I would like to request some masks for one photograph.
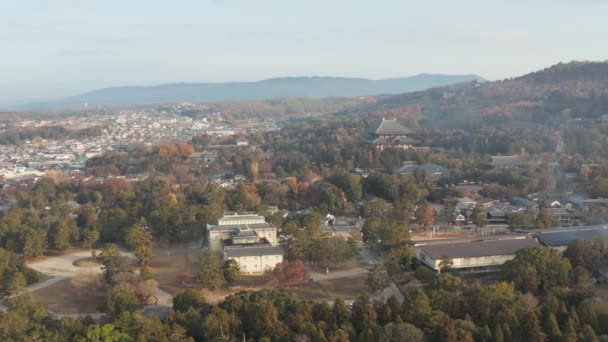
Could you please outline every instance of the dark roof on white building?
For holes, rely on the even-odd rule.
[[[490,239],[467,241],[448,242],[442,243],[421,245],[417,247],[432,259],[438,260],[446,256],[453,259],[460,258],[469,258],[489,256],[508,255],[513,255],[519,250],[527,248],[540,246],[536,239],[523,237],[510,237],[512,238]]]
[[[535,234],[539,241],[543,244],[547,246],[553,247],[566,246],[576,240],[593,240],[603,238],[608,238],[608,226],[591,226],[587,227],[583,226],[584,227],[561,228],[548,229]]]
[[[278,245],[274,246],[268,245],[264,245],[260,246],[250,246],[246,247],[242,246],[236,247],[225,247],[224,251],[227,258],[234,257],[246,257],[255,256],[278,255],[283,255],[284,252],[282,246]]]

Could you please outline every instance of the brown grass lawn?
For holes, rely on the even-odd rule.
[[[74,261],[73,265],[79,267],[85,267],[100,266],[103,264],[96,259],[91,257],[87,257],[89,258],[84,258]]]
[[[281,289],[288,291],[294,292],[306,299],[315,300],[328,300],[334,298],[328,294],[319,283],[315,282],[311,282],[309,283],[282,287]]]
[[[271,275],[241,275],[239,280],[236,284],[242,287],[265,288],[276,286],[276,282]]]
[[[324,280],[320,281],[321,285],[329,292],[332,298],[338,297],[344,299],[352,299],[356,298],[359,294],[364,293],[370,292],[369,287],[365,283],[368,275],[357,275],[359,276],[341,278],[335,279]]]
[[[364,262],[363,258],[358,257],[354,257],[334,267],[330,267],[330,271],[336,271],[349,270],[357,268],[368,268],[370,267],[369,263]],[[311,271],[323,273],[325,272],[325,268],[312,266],[309,265],[307,266]]]
[[[607,301],[608,301],[608,284],[603,284],[599,286],[596,286],[595,289],[595,296],[598,297],[602,298]]]
[[[158,256],[154,257],[151,267],[151,271],[155,280],[157,280],[160,288],[174,295],[193,285],[191,284],[186,284],[183,287],[177,277],[177,275],[183,272],[190,272],[192,276],[195,276],[200,267],[200,254],[187,254],[189,255],[171,256]]]
[[[105,290],[99,275],[88,275],[75,278],[69,278],[31,293],[33,300],[53,312],[66,314],[77,313],[93,313],[98,311],[98,307],[105,299]]]

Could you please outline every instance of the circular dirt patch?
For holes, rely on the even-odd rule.
[[[96,260],[97,259],[90,257],[85,258],[79,259],[73,262],[73,265],[79,267],[86,267],[101,266],[102,264]]]

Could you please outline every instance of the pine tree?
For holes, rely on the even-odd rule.
[[[220,288],[224,284],[223,271],[223,263],[219,253],[213,252],[207,252],[201,256],[201,267],[196,277],[199,284],[203,287],[213,290]]]
[[[503,330],[500,324],[496,324],[496,328],[494,330],[494,335],[493,333],[494,341],[495,342],[504,342],[505,340]]]
[[[350,322],[351,316],[351,312],[345,303],[343,299],[337,298],[332,309],[333,314],[335,323],[336,323],[337,327],[343,327],[346,323]]]
[[[331,336],[330,338],[330,342],[348,342],[350,341],[348,333],[344,330],[342,329],[337,329]]]
[[[488,325],[486,324],[480,332],[480,340],[484,342],[492,342],[493,340],[493,336],[491,331]]]
[[[438,340],[445,342],[459,342],[458,333],[458,329],[454,321],[449,315],[445,314],[440,324],[438,334]]]
[[[590,325],[593,330],[597,330],[599,324],[597,314],[592,305],[587,299],[581,303],[578,307],[577,311],[579,315],[581,325],[586,325],[586,324]]]
[[[563,341],[566,342],[576,342],[577,340],[577,335],[576,326],[574,321],[570,316],[567,321],[566,325],[563,330],[564,332],[563,337]]]
[[[561,341],[562,337],[562,334],[558,325],[556,317],[553,313],[549,313],[546,324],[545,325],[545,329],[547,332],[548,336],[551,341]]]
[[[571,308],[569,317],[571,317],[575,330],[578,331],[581,329],[581,324],[578,313],[575,307],[573,305]]]
[[[592,327],[588,324],[585,324],[582,329],[580,341],[585,342],[599,342],[599,340],[595,332]]]
[[[424,327],[428,325],[432,310],[429,297],[427,295],[422,289],[417,289],[412,291],[406,296],[402,305],[404,320],[408,322],[412,323],[418,327]]]
[[[521,329],[521,336],[524,341],[533,342],[544,342],[546,337],[542,330],[538,320],[537,314],[534,312],[529,312],[523,319],[522,325],[520,331]]]
[[[502,329],[504,336],[504,340],[508,342],[513,341],[512,332],[508,324],[507,323],[503,323],[502,325]]]

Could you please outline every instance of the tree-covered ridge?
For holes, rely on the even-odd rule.
[[[252,82],[208,83],[188,83],[166,84],[155,86],[143,86],[115,87],[100,89],[66,98],[53,102],[31,103],[25,106],[29,108],[58,108],[76,106],[86,102],[91,104],[108,106],[142,104],[151,104],[185,102],[211,102],[233,100],[256,100],[286,98],[313,98],[366,96],[382,94],[394,94],[425,89],[435,86],[482,79],[475,75],[442,75],[420,74],[415,76],[399,78],[375,80],[356,78],[334,77],[291,77],[275,78]]]
[[[515,122],[540,123],[554,127],[559,126],[568,120],[579,118],[596,118],[606,113],[605,109],[608,105],[608,62],[573,62],[558,65],[533,73],[516,78],[484,83],[473,83],[434,88],[424,91],[386,97],[373,104],[357,109],[354,113],[394,116],[416,115],[429,124],[447,127],[461,127],[480,124],[506,124]]]

